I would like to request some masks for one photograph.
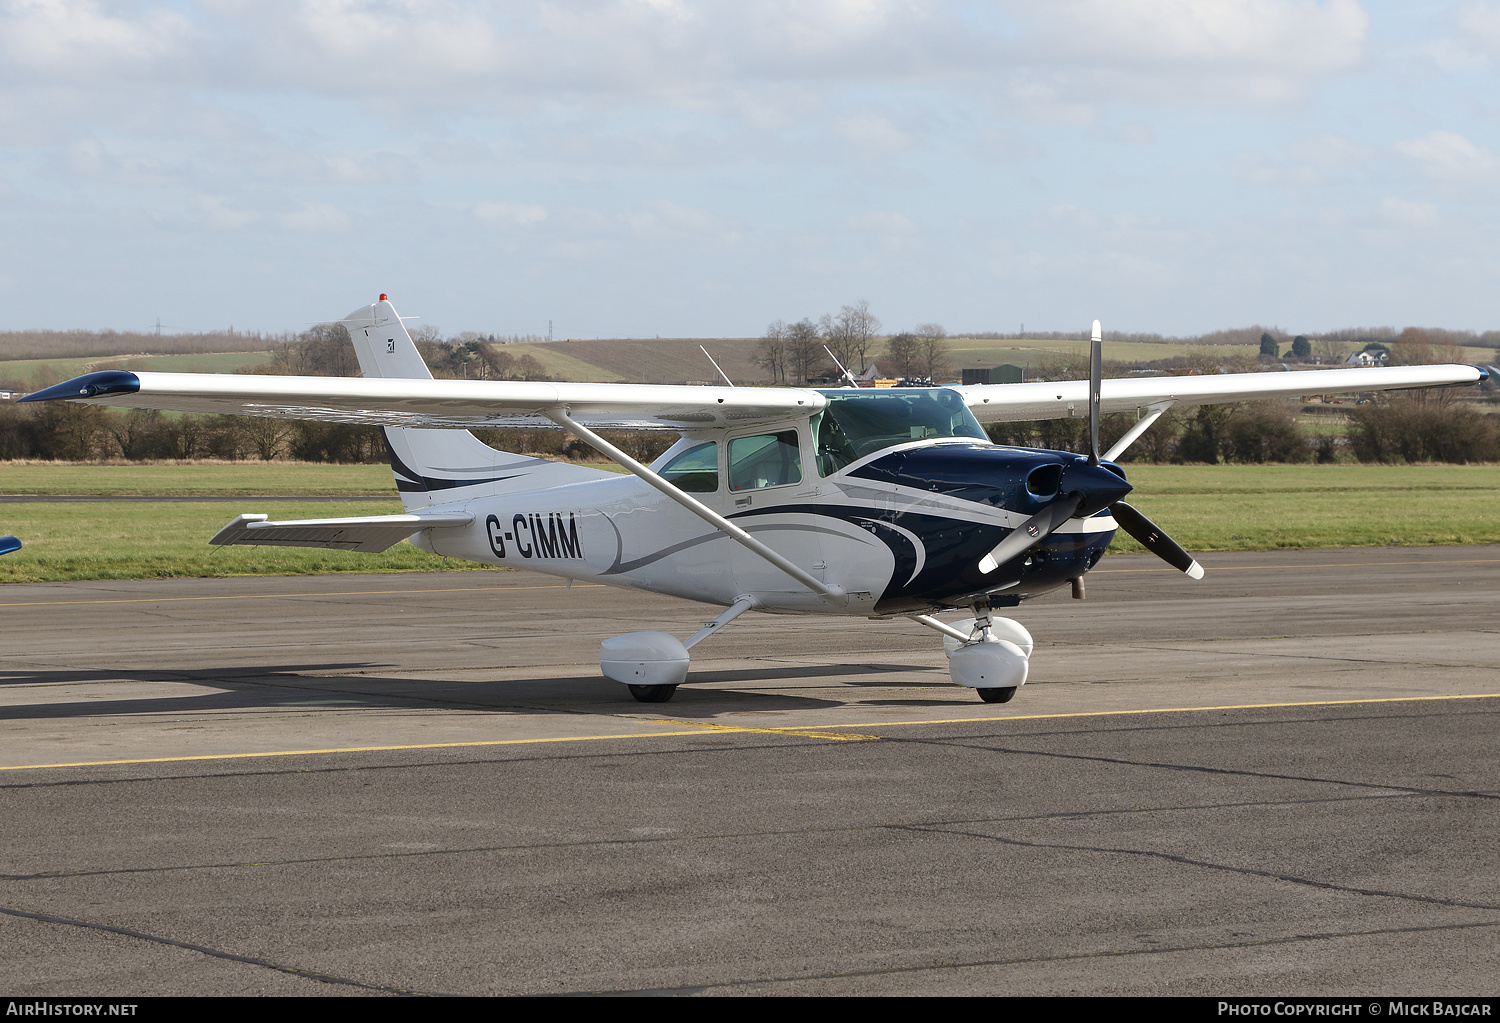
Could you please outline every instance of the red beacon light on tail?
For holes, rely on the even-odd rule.
[[[387,294],[381,293],[379,296],[379,301],[387,301]]]

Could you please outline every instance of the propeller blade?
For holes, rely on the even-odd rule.
[[[1147,549],[1193,579],[1202,579],[1204,572],[1202,566],[1179,545],[1136,509],[1122,501],[1117,501],[1111,507],[1111,512],[1118,525]]]
[[[1090,351],[1089,429],[1090,433],[1090,450],[1089,465],[1094,466],[1100,465],[1099,429],[1102,376],[1102,333],[1100,321],[1093,321]]]
[[[1083,494],[1076,492],[1060,496],[1010,533],[988,554],[979,563],[979,569],[986,574],[993,572],[1001,565],[1024,553],[1029,548],[1043,540],[1071,517],[1085,498]]]

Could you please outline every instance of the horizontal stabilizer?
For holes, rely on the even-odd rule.
[[[451,512],[300,520],[270,521],[265,514],[243,514],[224,527],[208,542],[213,545],[261,545],[337,549],[366,552],[382,552],[421,530],[437,526],[465,526],[474,522],[474,516],[466,512]]]

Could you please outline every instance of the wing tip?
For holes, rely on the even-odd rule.
[[[22,402],[93,398],[107,395],[137,393],[140,389],[140,379],[135,373],[121,370],[106,370],[83,375],[26,395],[17,401]]]

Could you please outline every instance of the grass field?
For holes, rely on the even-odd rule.
[[[187,496],[282,495],[289,496],[396,496],[391,468],[383,464],[356,465],[286,462],[163,463],[95,464],[60,462],[0,462],[0,494]]]
[[[467,563],[440,559],[404,543],[379,555],[287,548],[211,548],[205,541],[241,512],[263,512],[275,518],[308,518],[399,512],[386,466],[221,464],[82,466],[62,464],[13,464],[0,466],[4,493],[188,496],[259,494],[329,496],[328,502],[196,502],[0,503],[0,532],[18,535],[27,547],[0,559],[0,583],[91,579],[480,569]],[[1137,466],[1127,467],[1136,490],[1129,500],[1192,551],[1247,550],[1312,547],[1500,543],[1500,473],[1492,466]],[[389,501],[339,502],[337,496],[392,495]],[[1140,550],[1131,539],[1119,533],[1111,552]]]
[[[1500,472],[1493,466],[1370,466],[1366,465],[1238,466],[1172,466],[1138,465],[1125,467],[1136,490],[1128,500],[1190,550],[1246,550],[1346,546],[1402,546],[1467,543],[1500,543]],[[1142,549],[1121,533],[1111,549],[1113,553]]]
[[[0,560],[0,582],[371,572],[433,571],[447,568],[480,570],[482,566],[438,558],[404,543],[380,554],[357,554],[341,551],[267,547],[211,547],[206,541],[239,513],[260,511],[276,518],[291,519],[400,513],[399,501],[382,502],[297,502],[247,501],[245,505],[215,502],[24,503],[0,505],[4,530],[22,538],[25,548]]]
[[[268,364],[272,360],[268,352],[182,354],[147,356],[118,356],[75,358],[15,360],[0,361],[0,381],[9,381],[19,385],[30,385],[37,382],[39,373],[45,370],[45,375],[59,381],[101,368],[116,368],[135,371],[229,373],[242,368]]]

